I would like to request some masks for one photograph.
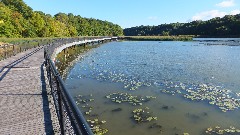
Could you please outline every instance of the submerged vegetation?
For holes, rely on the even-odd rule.
[[[59,13],[53,16],[44,13],[40,11],[33,11],[33,9],[24,3],[23,0],[0,0],[0,37],[22,38],[23,37],[62,37],[85,36],[119,36],[123,35],[123,30],[119,25],[106,21],[90,18],[84,18],[79,15],[74,15],[71,13],[67,14],[63,13]]]

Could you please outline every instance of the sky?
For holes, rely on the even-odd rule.
[[[123,28],[128,28],[143,25],[154,25],[156,26],[161,24],[170,23],[174,23],[178,22],[183,23],[190,22],[194,20],[208,20],[215,17],[222,17],[226,15],[234,15],[240,13],[240,0],[23,0],[26,4],[30,6],[34,11],[41,11],[47,14],[55,15],[60,12],[65,13],[72,13],[75,15],[79,15],[83,17],[92,18],[109,21],[119,25]]]

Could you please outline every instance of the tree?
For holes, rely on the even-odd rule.
[[[124,29],[124,35],[128,36],[147,35],[153,36],[162,35],[198,35],[217,36],[240,35],[240,14],[236,15],[227,15],[222,18],[218,17],[205,21],[197,20],[199,21],[194,21],[187,23],[179,23],[163,24],[156,26],[143,26],[128,28]]]
[[[2,0],[1,2],[5,4],[6,6],[11,7],[9,8],[15,11],[18,11],[20,13],[25,17],[23,18],[27,18],[30,17],[33,12],[32,8],[28,6],[21,0]]]
[[[165,36],[169,36],[169,31],[162,31],[162,35]]]
[[[45,22],[41,15],[37,12],[35,12],[31,15],[30,22],[32,26],[33,26],[36,31],[36,35],[39,37],[43,37],[44,36],[44,32]]]
[[[76,16],[71,13],[67,14],[63,13],[58,13],[53,17],[40,11],[34,11],[21,0],[2,0],[0,3],[0,37],[47,37],[84,36],[99,36],[118,35],[122,35],[123,31],[121,27],[112,23],[92,18],[83,18],[79,15]]]

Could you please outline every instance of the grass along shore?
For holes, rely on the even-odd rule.
[[[0,60],[2,60],[18,53],[29,49],[44,45],[48,44],[54,41],[55,38],[0,38]]]

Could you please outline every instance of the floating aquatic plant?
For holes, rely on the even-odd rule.
[[[206,135],[207,134],[214,135],[239,135],[240,133],[240,129],[235,128],[234,126],[230,126],[229,128],[221,128],[220,126],[216,126],[214,127],[210,127],[205,130]]]
[[[170,89],[166,90],[167,89],[162,90],[163,93],[165,93],[173,95],[177,94],[181,95],[187,99],[189,99],[193,101],[206,101],[211,105],[215,105],[224,112],[231,111],[240,108],[240,100],[239,98],[235,98],[239,95],[236,93],[234,93],[229,90],[223,88],[219,86],[216,86],[208,84],[201,84],[197,85],[193,84],[188,86],[181,84],[179,85],[172,85],[167,87]]]
[[[122,103],[128,103],[134,105],[141,105],[145,102],[147,102],[151,100],[152,99],[156,98],[157,97],[149,96],[142,97],[140,96],[134,96],[130,94],[126,93],[122,93],[118,92],[119,93],[113,93],[106,96],[106,98],[110,99],[112,102],[119,103],[119,104]]]
[[[108,129],[104,128],[101,127],[101,125],[106,123],[106,121],[104,120],[100,121],[100,120],[96,118],[92,120],[88,119],[87,122],[89,123],[90,127],[94,134],[99,135],[103,135],[107,133],[108,131]]]
[[[136,109],[133,111],[133,115],[132,118],[138,123],[149,122],[155,120],[157,120],[157,117],[151,115],[153,114],[150,112],[148,107],[145,108]]]
[[[76,104],[80,106],[86,115],[90,115],[90,114],[92,111],[93,107],[89,105],[89,102],[91,102],[95,100],[92,98],[92,94],[88,95],[84,95],[86,96],[82,95],[75,96]]]
[[[95,100],[92,98],[92,94],[91,94],[86,96],[80,95],[79,95],[75,97],[77,105],[81,103],[85,103],[90,102]]]
[[[111,80],[113,82],[120,82],[124,84],[124,88],[128,89],[132,91],[137,90],[139,87],[144,86],[151,86],[151,83],[142,81],[138,79],[135,77],[129,77],[125,74],[123,73],[119,73],[112,71],[110,70],[112,69],[106,70],[106,69],[102,71],[99,70],[97,73],[94,73],[93,76],[95,76],[97,80]]]
[[[198,86],[197,90],[194,91],[189,89],[186,90],[188,93],[184,95],[184,97],[193,100],[201,100],[208,101],[209,104],[218,106],[223,112],[226,112],[232,110],[238,109],[240,106],[240,99],[237,99],[233,97],[231,91],[224,89],[220,89],[217,87],[211,86],[205,84]]]

